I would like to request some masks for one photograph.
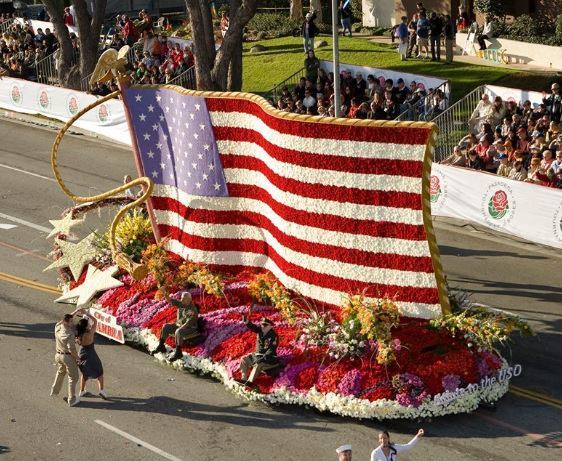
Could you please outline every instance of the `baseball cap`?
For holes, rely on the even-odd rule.
[[[534,130],[531,135],[533,137],[537,137],[541,134],[538,130]]]
[[[506,159],[509,157],[504,153],[503,153],[499,155],[498,158],[498,159],[502,160],[500,159]]]

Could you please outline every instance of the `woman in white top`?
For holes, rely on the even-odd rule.
[[[406,444],[391,444],[389,438],[389,434],[386,430],[379,434],[379,441],[380,445],[371,453],[371,461],[397,461],[397,453],[411,450],[417,443],[420,437],[424,435],[424,429],[419,429],[415,437]]]

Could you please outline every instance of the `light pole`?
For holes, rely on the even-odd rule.
[[[338,26],[338,11],[337,4],[338,0],[332,0],[332,22],[333,54],[333,62],[334,84],[334,113],[335,117],[341,117],[341,101],[340,82],[339,61]]]

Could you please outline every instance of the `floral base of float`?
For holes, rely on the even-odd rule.
[[[373,349],[365,348],[362,354],[351,359],[347,356],[335,358],[329,354],[327,347],[309,348],[300,341],[305,318],[297,316],[295,322],[288,322],[282,311],[271,306],[260,304],[254,306],[252,316],[254,321],[263,316],[273,319],[279,338],[278,356],[284,368],[276,378],[263,374],[257,377],[252,389],[238,383],[240,359],[255,348],[255,334],[246,329],[241,320],[241,314],[247,313],[252,301],[246,278],[224,282],[224,298],[206,295],[200,287],[190,289],[193,298],[201,307],[201,316],[206,322],[201,344],[183,347],[183,360],[169,363],[165,354],[157,354],[155,358],[176,368],[210,374],[222,382],[228,390],[246,399],[275,404],[296,404],[351,417],[380,419],[425,418],[473,411],[482,403],[496,402],[508,391],[508,379],[500,380],[509,366],[497,353],[474,349],[469,336],[455,338],[445,329],[430,328],[430,321],[401,317],[398,325],[392,329],[392,346],[395,359],[384,365],[378,364]],[[126,340],[149,351],[155,349],[163,323],[175,322],[176,311],[163,300],[155,299],[157,290],[152,276],[138,283],[125,275],[121,277],[125,286],[107,291],[98,298],[95,307],[114,315],[123,327]],[[170,337],[168,344],[170,352],[174,344]],[[479,385],[484,380],[487,384]]]

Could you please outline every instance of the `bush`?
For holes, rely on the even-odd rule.
[[[250,21],[247,26],[247,29],[256,33],[264,33],[268,38],[277,37],[290,36],[295,28],[300,27],[300,22],[292,20],[285,15],[272,13],[257,13]]]
[[[507,33],[512,36],[529,37],[541,35],[545,32],[543,26],[540,21],[525,14],[515,18],[514,22],[507,27]]]
[[[503,2],[496,0],[474,0],[474,9],[484,14],[493,18],[501,17],[505,16],[505,11],[504,7]]]
[[[558,15],[556,19],[555,32],[555,38],[558,40],[562,41],[562,14],[560,15]]]

